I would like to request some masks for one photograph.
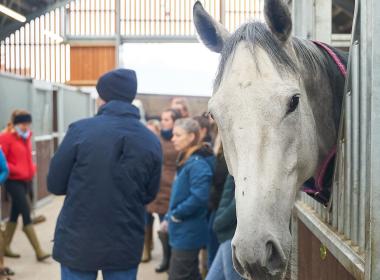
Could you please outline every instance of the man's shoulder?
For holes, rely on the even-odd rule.
[[[83,132],[90,130],[95,127],[99,128],[99,126],[101,123],[96,116],[94,117],[92,117],[81,119],[71,123],[69,126],[69,129],[73,132],[78,132],[76,133]]]
[[[78,120],[70,124],[70,127],[77,127],[86,126],[91,123],[94,122],[96,122],[96,115],[95,117],[91,117]]]

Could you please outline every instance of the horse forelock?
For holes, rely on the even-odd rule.
[[[260,48],[264,50],[268,55],[275,68],[281,76],[292,74],[301,76],[303,71],[307,70],[312,77],[321,72],[330,76],[327,72],[329,67],[325,56],[321,54],[320,50],[310,41],[299,39],[293,36],[290,41],[296,57],[292,57],[289,53],[289,49],[285,48],[283,43],[278,40],[276,36],[272,33],[264,23],[255,21],[244,24],[234,32],[226,42],[222,51],[218,70],[214,84],[214,93],[219,87],[229,59],[234,56],[237,47],[240,42],[247,42],[251,54],[254,59],[257,68],[259,72],[259,58],[255,49]]]

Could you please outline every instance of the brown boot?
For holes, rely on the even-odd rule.
[[[12,222],[8,222],[6,225],[6,228],[4,234],[4,254],[6,257],[15,258],[20,258],[20,254],[15,253],[10,249],[10,245],[12,241],[13,237],[17,227],[17,223]]]
[[[31,244],[35,251],[37,260],[40,261],[42,261],[50,257],[51,255],[47,253],[46,253],[41,249],[40,244],[37,237],[32,224],[31,224],[24,227],[23,230],[28,238]]]
[[[144,246],[142,258],[141,257],[141,262],[149,262],[151,259],[151,254],[153,231],[153,226],[151,225],[145,227],[144,242]]]
[[[200,273],[202,277],[202,279],[205,279],[208,271],[207,266],[207,253],[206,249],[201,249],[200,252],[199,259]]]

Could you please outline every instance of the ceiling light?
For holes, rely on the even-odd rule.
[[[12,10],[1,4],[0,5],[0,12],[1,12],[17,20],[18,21],[22,22],[26,22],[26,17],[18,13],[13,10]]]

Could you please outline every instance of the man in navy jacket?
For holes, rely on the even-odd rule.
[[[119,69],[107,73],[100,77],[97,86],[101,105],[98,113],[95,117],[78,121],[70,125],[68,132],[51,162],[48,177],[48,190],[57,195],[66,195],[63,207],[57,221],[54,242],[53,256],[61,265],[62,280],[79,279],[96,279],[97,270],[102,270],[104,280],[135,279],[142,252],[144,236],[144,205],[152,201],[155,197],[159,187],[162,159],[161,147],[158,138],[140,123],[138,109],[131,104],[136,94],[137,86],[135,71],[124,69]]]

